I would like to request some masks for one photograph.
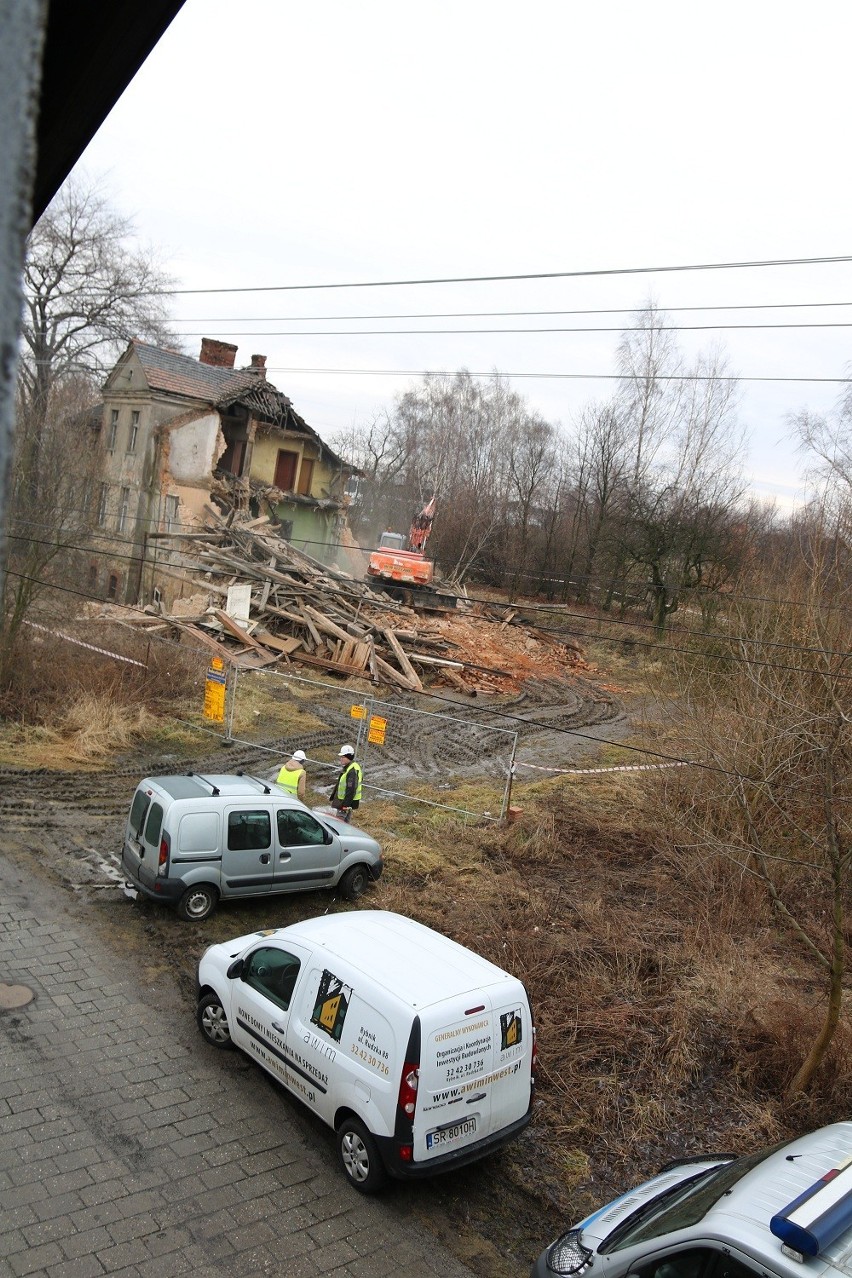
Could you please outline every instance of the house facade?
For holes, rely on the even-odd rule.
[[[200,528],[207,506],[254,516],[269,515],[280,534],[320,560],[333,558],[346,514],[345,484],[353,471],[294,410],[291,400],[267,381],[265,356],[253,355],[247,368],[235,368],[237,346],[205,337],[198,359],[133,339],[114,367],[103,388],[101,473],[95,499],[96,532],[88,570],[91,593],[125,603],[171,601],[186,590],[178,552],[165,546],[161,536]]]

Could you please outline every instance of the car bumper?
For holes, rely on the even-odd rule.
[[[485,1157],[517,1137],[530,1122],[532,1111],[528,1111],[522,1118],[484,1139],[431,1159],[415,1162],[402,1160],[399,1156],[399,1142],[394,1137],[375,1137],[388,1173],[397,1179],[413,1179],[429,1177],[461,1167]]]
[[[141,864],[134,866],[125,851],[122,857],[122,869],[127,881],[128,885],[149,899],[174,904],[187,888],[183,880],[160,877],[149,871]]]

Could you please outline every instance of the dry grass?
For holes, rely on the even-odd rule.
[[[190,748],[196,736],[175,723],[174,718],[198,702],[202,687],[198,655],[171,645],[150,645],[122,627],[92,635],[80,628],[87,640],[129,659],[121,662],[38,631],[34,639],[28,631],[19,643],[8,682],[0,691],[0,761],[26,766],[86,766],[147,742],[168,742],[172,749]]]
[[[519,975],[528,987],[535,1012],[542,1062],[537,1130],[545,1171],[540,1189],[571,1212],[646,1174],[671,1157],[713,1148],[744,1151],[845,1112],[851,1099],[852,1034],[844,1030],[808,1104],[793,1114],[782,1103],[783,1086],[819,1020],[820,998],[797,951],[773,926],[767,906],[751,884],[729,872],[674,857],[661,846],[643,801],[647,774],[616,773],[578,780],[568,801],[562,783],[545,780],[519,788],[523,815],[515,826],[465,825],[445,813],[401,815],[394,805],[369,804],[364,823],[384,841],[386,865],[376,904],[414,915]]]

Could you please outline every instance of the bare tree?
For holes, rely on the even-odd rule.
[[[660,310],[655,300],[649,297],[644,305],[631,315],[631,328],[623,333],[617,351],[617,368],[623,379],[617,401],[616,414],[630,443],[632,455],[631,482],[635,485],[641,481],[655,461],[658,451],[679,417],[682,384],[678,379],[683,370],[683,360],[667,314]]]
[[[678,406],[679,415],[670,438],[656,465],[630,486],[622,535],[625,555],[645,573],[645,586],[657,635],[664,634],[667,617],[678,608],[683,593],[704,586],[718,586],[736,566],[742,543],[737,527],[743,520],[744,485],[740,470],[744,439],[737,420],[738,392],[725,358],[719,349],[698,357]]]
[[[753,601],[730,602],[727,628],[739,637],[735,646],[705,662],[685,653],[680,661],[681,703],[685,716],[687,749],[711,767],[679,770],[664,783],[659,813],[691,874],[708,877],[714,861],[728,861],[762,888],[780,925],[790,932],[820,975],[824,996],[822,1022],[801,1060],[793,1061],[787,1090],[790,1098],[807,1089],[828,1052],[843,1006],[852,859],[852,686],[848,634],[850,562],[846,544],[821,521],[802,522],[798,564],[784,582],[783,596],[796,604],[769,602],[778,591],[776,581],[754,581]]]
[[[36,422],[47,417],[52,389],[67,376],[84,374],[99,381],[123,347],[135,336],[175,346],[175,338],[168,332],[166,292],[173,282],[159,267],[152,252],[141,250],[133,245],[133,223],[112,209],[102,191],[74,177],[64,185],[30,235],[24,271],[24,311],[19,382],[19,404]]]
[[[523,579],[532,575],[531,542],[533,529],[541,520],[541,503],[544,499],[547,483],[555,465],[554,428],[539,415],[522,413],[517,420],[510,444],[508,468],[509,494],[512,535],[508,549],[510,562],[507,566],[510,574],[508,584],[510,599],[514,599]]]
[[[18,631],[35,600],[68,566],[67,551],[81,546],[97,510],[93,487],[98,419],[89,412],[98,401],[103,372],[133,335],[175,345],[165,326],[166,303],[162,294],[171,281],[157,266],[152,254],[134,247],[131,222],[114,211],[100,191],[73,179],[64,186],[30,235],[24,273],[24,311],[16,402],[16,426],[6,552],[9,573],[0,600],[0,667],[5,678]]]
[[[847,520],[852,509],[852,390],[848,389],[827,414],[817,414],[805,408],[792,415],[788,420],[808,462],[808,476],[818,493],[818,504],[823,508],[830,506],[835,515]]]
[[[599,559],[606,542],[616,526],[618,504],[622,500],[630,471],[630,448],[618,412],[617,402],[591,402],[581,413],[572,442],[576,480],[576,500],[570,549],[566,571],[569,576],[578,570],[578,599],[585,603],[591,598]]]

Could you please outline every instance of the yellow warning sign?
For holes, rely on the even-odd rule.
[[[352,705],[350,709],[350,716],[354,719],[364,719],[366,716],[366,707],[362,705]]]
[[[387,725],[387,721],[384,717],[374,716],[370,719],[368,731],[368,742],[382,745],[385,744]]]
[[[204,717],[215,722],[223,723],[225,719],[226,682],[227,678],[223,659],[214,656],[208,668],[205,684],[204,705]]]

